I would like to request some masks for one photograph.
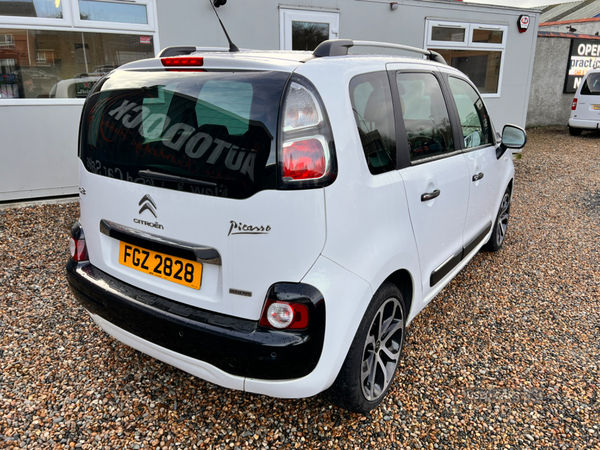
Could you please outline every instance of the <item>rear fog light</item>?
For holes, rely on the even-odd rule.
[[[88,260],[88,253],[85,238],[81,224],[77,221],[72,227],[71,231],[71,235],[69,239],[69,247],[71,258],[77,262],[86,261]]]

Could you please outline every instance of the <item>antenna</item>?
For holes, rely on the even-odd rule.
[[[239,52],[239,50],[237,46],[233,43],[226,30],[218,14],[214,4],[212,0],[208,0],[211,5],[212,8],[216,15],[221,26],[228,41],[229,45],[229,52]],[[221,4],[225,4],[223,3],[219,3],[219,7]]]

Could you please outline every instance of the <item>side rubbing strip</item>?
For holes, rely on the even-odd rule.
[[[483,230],[464,247],[464,253],[463,258],[470,254],[485,237],[488,234],[492,227],[492,222],[489,222]]]
[[[463,250],[462,248],[447,260],[440,266],[432,272],[430,279],[430,286],[432,287],[436,284],[442,279],[462,260],[463,254]]]
[[[440,281],[455,267],[467,256],[470,254],[485,237],[489,232],[492,226],[490,221],[483,230],[465,246],[443,263],[436,269],[432,273],[430,277],[430,286],[432,287]]]

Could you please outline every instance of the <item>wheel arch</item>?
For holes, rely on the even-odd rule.
[[[414,281],[409,271],[405,269],[398,269],[387,277],[382,284],[386,282],[389,282],[395,285],[400,291],[403,297],[403,301],[405,309],[406,319],[410,318],[411,308],[413,303],[414,291]]]

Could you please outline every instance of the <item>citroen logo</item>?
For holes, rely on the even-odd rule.
[[[146,194],[142,198],[139,203],[140,208],[139,213],[140,214],[147,210],[151,212],[154,216],[156,219],[157,217],[157,206],[156,204],[150,195]]]

